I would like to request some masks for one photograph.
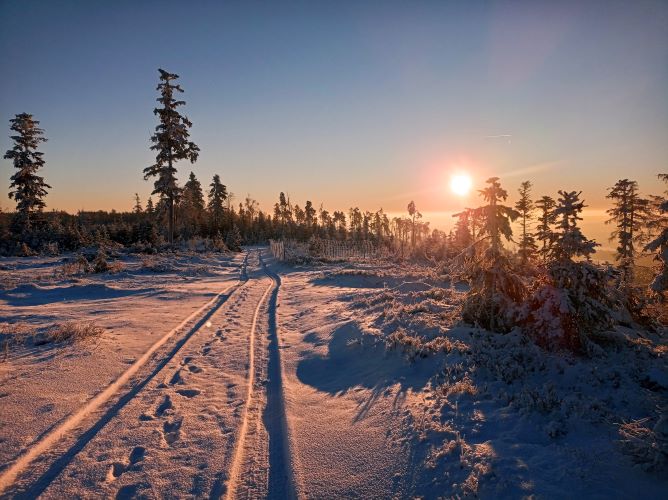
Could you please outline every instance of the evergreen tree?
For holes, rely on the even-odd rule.
[[[541,242],[541,246],[538,250],[543,262],[547,261],[549,255],[551,251],[553,230],[552,227],[556,222],[556,215],[554,211],[556,204],[555,200],[549,196],[543,196],[535,202],[535,207],[540,211],[537,220],[536,235],[536,239]]]
[[[189,179],[184,186],[183,195],[184,200],[193,211],[198,214],[202,213],[205,207],[204,197],[201,184],[193,172],[190,172]]]
[[[212,231],[214,235],[221,230],[224,214],[224,204],[228,197],[226,186],[221,183],[219,175],[215,174],[210,185],[208,209],[210,216]]]
[[[46,142],[47,139],[43,137],[43,131],[39,126],[39,121],[33,119],[32,114],[20,113],[10,120],[11,125],[10,129],[18,134],[10,136],[15,145],[5,153],[4,158],[12,161],[17,171],[11,178],[9,197],[16,200],[16,217],[13,225],[17,233],[28,231],[35,222],[37,217],[42,211],[45,206],[43,199],[47,194],[47,188],[51,188],[37,172],[45,163],[42,152],[36,150],[41,142]]]
[[[565,347],[575,351],[590,352],[591,343],[590,337],[611,327],[620,304],[616,292],[611,286],[612,273],[591,263],[590,258],[598,244],[584,236],[578,226],[580,215],[585,205],[580,199],[580,192],[559,191],[560,197],[554,210],[557,226],[551,238],[552,243],[545,275],[537,280],[538,286],[526,306],[527,327],[539,343],[547,347]]]
[[[492,177],[486,181],[490,186],[478,191],[489,204],[483,207],[482,206],[483,222],[479,235],[489,237],[491,247],[493,252],[498,254],[502,248],[501,241],[502,235],[506,240],[510,241],[512,237],[512,233],[511,222],[515,221],[521,214],[512,208],[500,204],[499,202],[506,200],[508,196],[507,191],[502,188],[497,177]]]
[[[414,248],[415,246],[415,238],[416,220],[421,218],[422,214],[417,210],[415,203],[411,200],[407,207],[408,212],[411,219],[411,247]]]
[[[137,214],[141,214],[143,211],[138,193],[135,193],[135,205],[133,209],[133,213]]]
[[[150,215],[152,215],[153,214],[155,209],[154,208],[153,202],[151,197],[149,197],[146,204],[145,212]]]
[[[234,223],[232,227],[227,233],[225,239],[225,243],[229,250],[236,252],[242,251],[241,250],[242,237],[238,226]]]
[[[582,233],[577,222],[583,219],[579,215],[586,206],[580,199],[581,192],[566,192],[561,190],[557,192],[562,196],[558,200],[558,204],[554,210],[554,214],[557,221],[557,227],[553,234],[552,239],[553,243],[551,251],[551,258],[555,261],[571,261],[577,257],[583,257],[589,261],[591,254],[595,253],[595,247],[599,245],[592,240],[588,240]]]
[[[534,205],[531,199],[531,191],[532,185],[530,181],[523,181],[518,191],[520,196],[519,200],[515,204],[515,208],[519,213],[522,234],[520,238],[518,251],[522,263],[526,264],[531,257],[536,252],[537,248],[534,236],[529,230],[529,223],[533,216]]]
[[[305,220],[306,224],[309,229],[314,229],[317,224],[316,210],[313,206],[311,201],[307,201],[305,205]]]
[[[613,207],[606,211],[610,217],[605,224],[615,224],[615,229],[611,234],[610,241],[617,239],[618,244],[615,258],[619,263],[622,281],[628,285],[633,283],[633,271],[636,254],[634,243],[641,243],[644,236],[642,230],[647,217],[649,201],[639,196],[637,182],[626,179],[621,179],[609,191],[607,197],[613,201]]]
[[[175,99],[174,92],[184,92],[179,84],[172,83],[180,76],[159,69],[161,83],[157,86],[160,96],[157,100],[162,106],[154,109],[154,114],[158,116],[160,122],[151,138],[152,145],[151,149],[157,152],[155,164],[144,169],[144,179],[147,180],[151,177],[156,177],[152,194],[158,194],[165,199],[168,219],[168,243],[173,244],[175,220],[175,205],[179,192],[176,176],[177,170],[173,164],[180,160],[189,160],[192,164],[197,160],[200,149],[194,142],[189,141],[189,133],[192,123],[178,112],[177,108],[185,105],[185,101]]]
[[[510,241],[512,237],[511,223],[521,215],[516,210],[500,203],[507,199],[507,193],[501,186],[498,177],[493,177],[487,180],[489,186],[479,191],[488,205],[480,207],[484,218],[479,235],[489,239],[490,246],[478,256],[466,263],[466,273],[471,285],[464,302],[462,311],[464,320],[491,330],[509,331],[514,325],[518,307],[525,295],[525,288],[521,279],[513,270],[510,262],[503,251],[501,236]]]
[[[656,252],[656,259],[659,263],[659,268],[656,276],[650,286],[651,290],[657,294],[661,301],[665,301],[665,295],[668,290],[668,195],[658,206],[658,213],[655,219],[659,233],[651,242],[646,245],[645,250],[649,252]],[[668,174],[660,174],[659,178],[668,183]]]
[[[201,185],[193,172],[190,172],[189,179],[184,186],[180,205],[181,223],[184,233],[184,237],[187,239],[195,235],[202,224],[205,205],[204,204],[204,197]]]

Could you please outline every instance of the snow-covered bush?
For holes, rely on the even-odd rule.
[[[661,414],[658,421],[653,427],[648,426],[649,418],[639,419],[621,424],[619,428],[620,440],[623,451],[632,457],[631,458],[645,470],[660,472],[665,472],[668,468],[668,416]]]
[[[619,292],[611,286],[615,275],[612,269],[597,266],[589,260],[597,244],[583,235],[577,224],[581,219],[579,215],[585,205],[579,198],[580,193],[559,191],[560,197],[554,213],[559,220],[557,230],[552,234],[549,258],[543,275],[536,280],[532,294],[524,305],[520,316],[527,332],[541,345],[548,348],[566,348],[575,352],[591,353],[591,336],[612,327],[620,309]]]
[[[564,348],[577,352],[586,352],[589,346],[589,336],[613,327],[619,307],[618,293],[612,286],[614,275],[611,269],[600,267],[588,262],[559,261],[550,265],[543,276],[536,281],[533,292],[523,306],[520,316],[527,332],[541,346],[550,349]]]

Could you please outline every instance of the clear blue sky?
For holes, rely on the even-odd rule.
[[[0,149],[10,147],[8,121],[15,113],[30,112],[40,119],[50,141],[43,146],[47,162],[44,174],[53,187],[47,199],[49,209],[130,209],[135,191],[145,200],[153,184],[142,179],[142,169],[153,161],[148,139],[153,129],[158,66],[181,75],[194,140],[202,150],[199,162],[179,166],[182,181],[192,169],[205,185],[216,172],[240,200],[249,192],[267,211],[282,190],[301,205],[307,198],[332,210],[357,205],[364,209],[403,210],[412,197],[424,212],[454,210],[477,201],[457,199],[447,190],[447,179],[454,168],[470,171],[478,188],[488,175],[498,175],[512,194],[524,178],[534,180],[535,195],[556,194],[557,189],[581,189],[592,208],[604,208],[606,188],[623,176],[637,179],[645,192],[660,192],[656,174],[668,170],[668,1],[487,2],[328,2],[0,1],[0,116],[6,132],[0,132]],[[12,164],[1,161],[0,191],[7,193]],[[13,206],[3,193],[2,208]]]

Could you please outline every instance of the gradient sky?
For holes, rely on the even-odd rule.
[[[182,181],[192,169],[205,185],[216,172],[240,200],[249,192],[268,211],[282,190],[301,206],[307,198],[332,210],[351,206],[400,212],[413,197],[422,212],[446,212],[477,204],[477,198],[461,199],[450,194],[447,181],[452,170],[465,169],[473,175],[477,189],[487,176],[498,175],[513,197],[521,180],[532,179],[536,197],[563,189],[579,189],[592,209],[604,209],[606,189],[623,176],[638,180],[644,193],[662,191],[655,174],[668,170],[668,1],[485,2],[334,2],[0,1],[0,114],[6,130],[0,133],[0,150],[10,148],[8,121],[15,113],[30,112],[40,119],[50,141],[43,146],[47,165],[42,172],[53,187],[47,199],[48,209],[130,209],[135,191],[145,200],[153,186],[142,178],[142,169],[153,161],[148,141],[156,122],[153,112],[159,66],[180,75],[188,117],[193,121],[192,138],[202,150],[198,163],[178,165]],[[6,193],[13,167],[3,159],[0,170],[0,192]],[[4,209],[14,207],[5,194],[0,201]]]

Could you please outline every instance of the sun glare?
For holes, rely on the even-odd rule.
[[[472,181],[471,177],[467,174],[457,174],[452,176],[450,184],[450,187],[453,192],[459,196],[466,196],[469,192],[472,186]]]

